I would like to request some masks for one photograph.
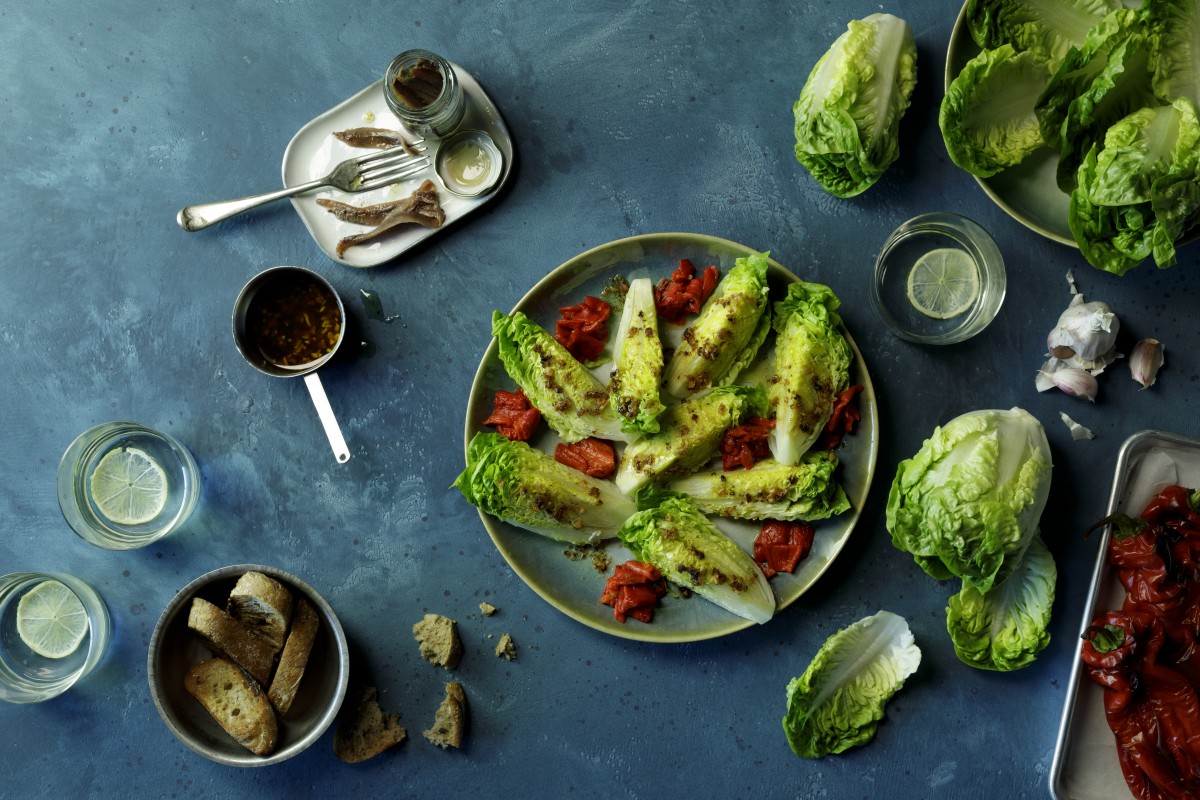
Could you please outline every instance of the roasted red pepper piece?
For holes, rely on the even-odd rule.
[[[730,428],[726,433],[719,448],[722,458],[723,470],[729,471],[739,466],[745,469],[751,469],[755,462],[770,456],[768,437],[775,425],[774,421],[759,417],[750,417],[746,423]]]
[[[861,414],[856,401],[857,396],[865,388],[861,385],[852,385],[842,392],[835,400],[831,416],[827,423],[817,444],[817,449],[832,450],[840,446],[844,435],[853,433],[855,426],[861,419]]]
[[[665,580],[657,569],[648,563],[631,560],[616,567],[613,574],[607,581],[599,601],[614,608],[614,618],[621,622],[625,622],[627,617],[631,616],[640,621],[648,623],[652,621],[654,609],[658,600],[666,594]]]
[[[807,556],[812,546],[815,529],[811,524],[801,521],[784,521],[770,520],[763,525],[753,544],[754,559],[768,579],[780,572],[793,572],[800,561]]]
[[[681,259],[679,265],[670,278],[663,279],[656,285],[654,293],[657,312],[665,320],[672,323],[677,323],[684,314],[697,314],[715,289],[720,275],[716,266],[708,266],[700,276],[695,276],[695,268],[688,259]]]
[[[554,455],[555,460],[595,478],[608,478],[615,472],[616,466],[615,450],[611,443],[594,437],[572,443],[559,443],[556,447]]]
[[[1137,798],[1200,797],[1200,700],[1196,688],[1200,683],[1200,610],[1200,516],[1191,508],[1188,489],[1172,485],[1153,498],[1135,523],[1118,528],[1111,537],[1108,555],[1128,593],[1122,609],[1101,615],[1085,633],[1081,656],[1092,680],[1104,687],[1105,716],[1117,742],[1121,767],[1131,793]]]
[[[562,316],[557,322],[555,328],[555,339],[561,344],[578,360],[585,362],[596,360],[603,351],[609,335],[607,321],[611,314],[611,307],[607,302],[592,296],[586,296],[582,303],[558,309]]]
[[[482,424],[497,426],[497,432],[513,441],[527,441],[536,429],[541,419],[540,412],[530,404],[522,389],[518,388],[516,392],[497,390],[494,396],[494,407],[492,413]]]

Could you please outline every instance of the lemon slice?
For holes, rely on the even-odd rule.
[[[164,508],[167,497],[167,476],[158,463],[144,452],[135,448],[119,448],[111,451],[102,458],[90,478],[91,497],[100,513],[115,523],[125,525],[143,524],[155,518]]]
[[[17,631],[22,641],[35,653],[46,658],[57,659],[70,655],[78,648],[89,628],[89,622],[84,606],[72,590],[57,580],[47,580],[38,584],[21,598],[18,604],[16,616]]]
[[[948,319],[967,311],[978,299],[980,291],[978,272],[974,261],[968,253],[954,248],[939,248],[926,253],[917,260],[907,278],[907,297],[911,304],[924,315],[938,319]]]

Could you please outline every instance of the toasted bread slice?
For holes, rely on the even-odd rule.
[[[399,714],[383,712],[376,701],[377,693],[375,687],[360,687],[353,702],[344,708],[341,720],[336,730],[334,740],[334,751],[338,758],[349,763],[360,763],[403,741],[407,734],[405,729],[398,724]]]
[[[268,696],[272,704],[280,714],[287,714],[294,700],[308,661],[320,624],[319,617],[311,605],[303,598],[298,598],[293,621],[277,668],[268,692]]]
[[[412,632],[419,646],[421,656],[431,663],[449,669],[457,668],[463,653],[463,647],[457,632],[457,624],[455,620],[436,614],[424,614],[423,620],[413,625]]]
[[[277,722],[270,704],[256,681],[236,664],[223,658],[214,658],[199,663],[191,668],[184,679],[185,690],[200,702],[219,724],[239,743],[261,757],[268,755],[275,749],[278,733]]]
[[[227,657],[245,669],[260,684],[265,685],[270,681],[275,653],[266,642],[250,633],[247,629],[217,606],[199,597],[194,597],[188,619],[188,627],[200,635],[212,650]]]
[[[451,747],[461,747],[467,722],[466,699],[462,684],[457,682],[448,682],[445,687],[446,694],[436,713],[432,728],[422,733],[432,743],[442,748]]]
[[[230,615],[250,631],[268,643],[276,655],[284,647],[293,607],[292,595],[286,587],[277,581],[259,572],[249,571],[242,575],[230,593],[227,609]]]

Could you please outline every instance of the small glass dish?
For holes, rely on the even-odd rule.
[[[185,523],[194,510],[200,497],[202,481],[200,469],[189,451],[174,438],[139,423],[120,421],[98,425],[79,435],[64,453],[57,472],[57,495],[64,518],[76,534],[93,545],[110,550],[127,550],[143,547],[173,532]],[[128,498],[110,499],[123,468],[129,480]],[[138,494],[153,493],[152,502],[140,500]],[[149,472],[153,485],[148,489],[143,479]],[[104,473],[104,485],[97,485],[97,475]],[[93,491],[98,488],[106,495],[98,498]]]
[[[20,704],[40,702],[60,695],[93,670],[101,659],[109,641],[111,624],[107,609],[98,594],[82,580],[66,574],[23,572],[0,576],[0,700]],[[81,637],[55,652],[45,651],[46,642],[35,640],[32,646],[25,639],[18,617],[23,598],[37,591],[44,595],[55,594],[55,589],[69,600],[71,594],[80,601],[73,610],[68,608],[64,613],[80,623]],[[61,598],[47,601],[48,606],[62,610]],[[78,610],[81,605],[83,612],[82,618]]]
[[[870,301],[875,311],[895,335],[912,342],[937,345],[953,344],[971,338],[986,328],[999,311],[1006,293],[1006,276],[1002,256],[992,237],[974,221],[954,213],[938,212],[918,216],[903,223],[886,240],[877,257],[870,289]],[[979,291],[968,304],[943,318],[931,315],[919,309],[911,298],[910,276],[917,262],[938,250],[957,251],[968,256]]]
[[[461,197],[476,197],[490,191],[498,182],[503,171],[504,157],[492,138],[484,132],[476,130],[461,130],[444,139],[439,145],[435,158],[435,167],[437,174],[446,190]]]

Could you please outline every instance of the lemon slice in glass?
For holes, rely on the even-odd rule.
[[[70,655],[78,648],[89,628],[89,622],[84,606],[72,590],[57,580],[47,580],[38,584],[21,598],[18,604],[16,616],[16,627],[21,640],[35,653],[46,658],[57,659]]]
[[[980,293],[978,270],[974,261],[968,253],[954,248],[939,248],[926,253],[917,260],[907,278],[907,296],[910,303],[924,315],[938,319],[949,319],[965,312],[976,302]]]
[[[111,451],[102,458],[90,477],[91,498],[100,513],[115,523],[125,525],[143,524],[155,518],[165,506],[168,486],[167,476],[157,462],[141,450],[134,448],[119,448]]]

